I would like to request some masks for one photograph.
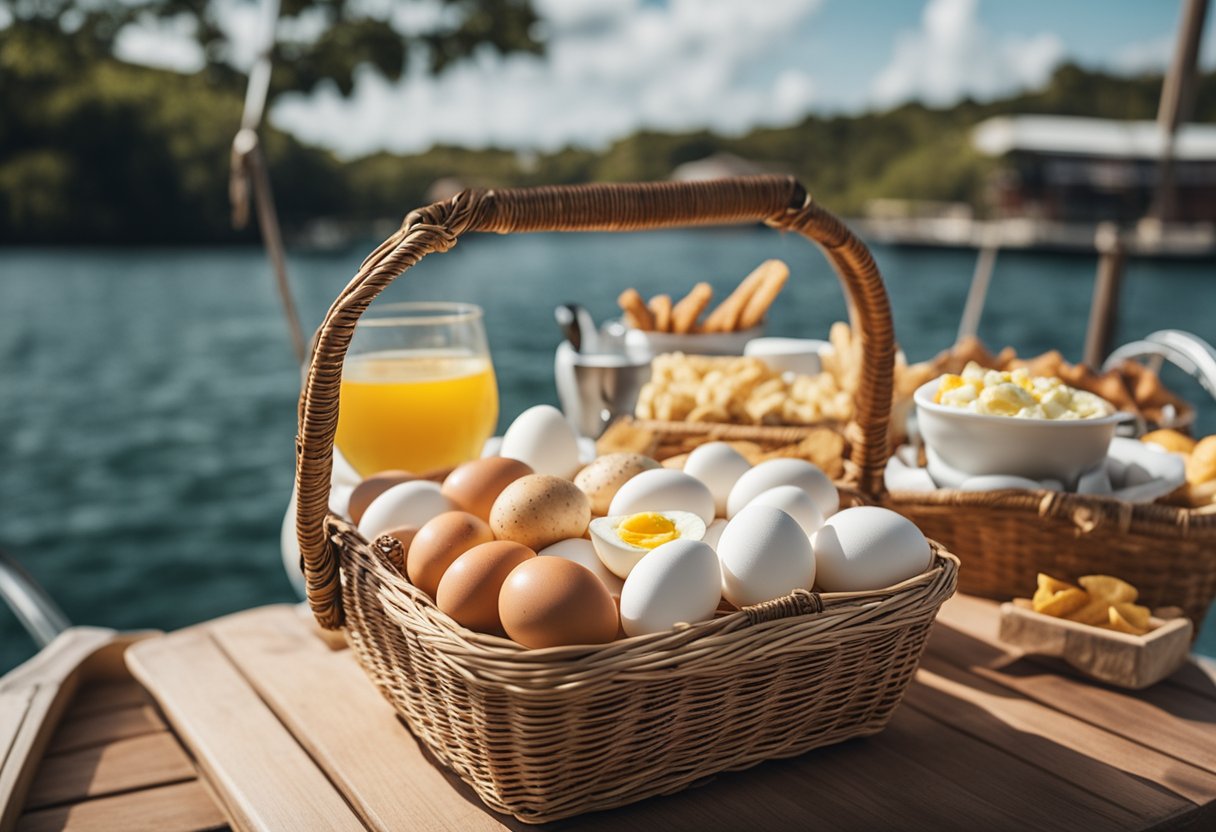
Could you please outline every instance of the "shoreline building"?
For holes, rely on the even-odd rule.
[[[975,127],[971,142],[980,153],[999,159],[988,193],[987,208],[993,218],[1024,218],[1069,223],[1114,222],[1131,225],[1149,214],[1160,177],[1160,161],[1168,137],[1154,121],[1125,121],[1061,116],[1015,115],[990,118]],[[1216,223],[1216,125],[1190,124],[1180,127],[1173,148],[1175,188],[1171,221],[1178,224]]]

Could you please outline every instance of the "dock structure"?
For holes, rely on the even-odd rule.
[[[868,240],[898,244],[980,248],[996,239],[1004,249],[1042,249],[1092,252],[1098,227],[1111,223],[1120,227],[1127,253],[1134,256],[1201,257],[1216,253],[1216,125],[1183,124],[1173,137],[1155,121],[1123,121],[1063,116],[1021,115],[994,117],[978,124],[971,135],[974,150],[993,159],[995,165],[981,211],[975,212],[969,205],[895,200],[876,201],[857,225]],[[1152,213],[1163,171],[1160,161],[1168,149],[1171,154],[1172,198],[1168,223]]]

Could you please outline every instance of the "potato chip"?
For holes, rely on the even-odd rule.
[[[1131,603],[1119,603],[1111,605],[1111,610],[1115,612],[1131,625],[1143,631],[1147,631],[1150,627],[1150,611],[1148,607]]]
[[[1071,588],[1054,594],[1044,601],[1034,601],[1034,611],[1057,617],[1065,617],[1086,605],[1089,600],[1088,594],[1079,589]]]
[[[1052,594],[1066,590],[1077,588],[1073,584],[1057,579],[1044,573],[1038,573],[1037,578],[1037,583],[1039,590],[1046,590]]]
[[[1110,604],[1129,602],[1134,602],[1138,596],[1138,590],[1132,585],[1115,577],[1104,575],[1087,575],[1079,579],[1079,584],[1096,599],[1100,599]]]
[[[1121,604],[1108,606],[1108,627],[1113,630],[1133,635],[1144,635],[1147,631],[1147,626],[1139,626],[1131,621],[1121,613],[1120,607],[1131,607],[1137,609],[1145,609],[1136,607],[1136,605]],[[1147,614],[1144,621],[1147,625]]]
[[[1102,626],[1109,623],[1109,615],[1108,611],[1110,604],[1106,599],[1091,599],[1082,606],[1063,616],[1070,620],[1093,626]]]

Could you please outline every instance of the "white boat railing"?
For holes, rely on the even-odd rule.
[[[35,579],[8,553],[0,548],[0,595],[39,648],[45,647],[58,635],[71,626],[67,617]]]
[[[1117,368],[1123,361],[1149,359],[1151,367],[1157,371],[1166,360],[1196,380],[1216,400],[1216,348],[1195,334],[1173,329],[1159,331],[1149,334],[1145,339],[1132,342],[1116,349],[1108,356],[1103,364],[1103,371]]]

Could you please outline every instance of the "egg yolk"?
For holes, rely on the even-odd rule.
[[[636,547],[651,550],[663,544],[679,538],[679,533],[673,521],[661,514],[653,512],[646,512],[630,516],[623,520],[617,528],[617,534],[622,541]]]

